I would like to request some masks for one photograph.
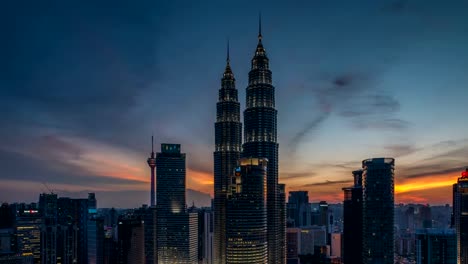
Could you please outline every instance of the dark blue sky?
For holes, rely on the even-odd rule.
[[[280,152],[280,181],[285,182],[290,190],[308,189],[312,200],[341,201],[341,187],[350,184],[352,170],[358,168],[362,159],[380,156],[394,156],[397,160],[397,201],[449,202],[448,189],[468,159],[467,114],[468,78],[468,1],[372,1],[363,1],[210,1],[110,1],[70,3],[55,1],[3,4],[0,13],[3,34],[0,44],[0,167],[0,201],[36,200],[45,183],[60,193],[74,196],[89,191],[96,191],[102,206],[136,206],[147,201],[149,173],[145,160],[150,150],[150,135],[154,133],[157,145],[162,142],[180,143],[187,154],[188,188],[207,193],[212,193],[212,158],[214,135],[215,104],[225,63],[226,39],[230,39],[231,64],[237,81],[242,109],[245,105],[245,90],[250,63],[256,44],[258,13],[262,12],[264,44],[270,59],[277,99]]]

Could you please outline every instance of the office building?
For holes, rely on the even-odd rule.
[[[416,231],[416,264],[457,264],[457,250],[456,233],[454,229],[424,229]]]
[[[362,161],[363,171],[362,177],[363,185],[363,262],[365,264],[394,264],[394,172],[395,160],[392,158],[375,158]]]
[[[287,218],[293,227],[300,227],[310,225],[310,204],[309,202],[308,191],[290,191],[287,206]]]
[[[226,234],[227,238],[226,263],[231,264],[267,264],[267,223],[266,200],[266,176],[268,159],[258,158],[242,158],[240,161],[240,166],[236,168],[235,175],[231,179],[227,202],[227,217]]]
[[[94,203],[86,199],[73,199],[64,197],[58,198],[57,195],[53,194],[41,194],[39,201],[39,210],[42,215],[41,238],[41,264],[54,264],[58,262],[63,264],[74,263],[87,263],[88,259],[87,235],[88,219],[88,203]],[[91,194],[90,198],[94,197]]]
[[[16,206],[16,212],[17,210],[15,227],[18,249],[18,253],[24,256],[32,256],[35,263],[39,263],[41,258],[41,235],[42,217],[37,207],[37,204],[21,204]]]
[[[186,174],[185,153],[181,153],[180,144],[161,144],[161,152],[156,154],[157,192],[157,223],[156,227],[157,237],[157,255],[159,264],[194,264],[198,262],[198,241],[198,217],[196,213],[188,213],[186,207],[186,199],[185,195],[186,183]]]
[[[352,172],[354,179],[354,186],[345,188],[343,188],[344,193],[343,210],[343,261],[345,264],[354,263],[362,263],[362,228],[363,224],[362,213],[362,170],[357,170]]]
[[[230,65],[229,50],[228,45],[226,67],[221,82],[221,88],[218,94],[217,110],[215,128],[214,176],[214,259],[216,264],[224,264],[226,260],[226,205],[227,191],[230,178],[233,174],[240,156],[242,137],[242,125],[240,121],[240,104],[238,100],[238,92],[235,86],[235,79]]]

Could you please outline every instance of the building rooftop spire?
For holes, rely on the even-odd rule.
[[[152,134],[151,141],[152,146],[150,147],[152,147],[151,158],[154,158],[154,138]]]
[[[260,43],[262,39],[262,33],[261,18],[261,12],[259,12],[259,23],[258,27],[259,25],[258,32],[258,37]]]
[[[227,50],[226,67],[223,76],[225,78],[234,78],[232,70],[230,66],[230,52],[229,37],[227,40]]]
[[[229,37],[227,40],[227,64],[231,63],[230,62],[230,50],[229,41]]]

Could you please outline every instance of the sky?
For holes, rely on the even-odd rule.
[[[308,190],[311,201],[341,202],[343,198],[342,188],[352,185],[352,171],[360,168],[362,160],[375,157],[392,157],[396,158],[395,181],[396,203],[419,203],[442,204],[451,203],[451,186],[468,164],[468,86],[468,1],[439,1],[425,0],[345,1],[120,1],[47,1],[24,3],[5,3],[0,12],[1,37],[0,47],[0,202],[37,201],[40,193],[52,191],[64,196],[86,197],[87,192],[96,192],[99,207],[133,207],[149,203],[149,168],[146,162],[151,150],[151,135],[155,136],[155,149],[159,150],[160,143],[179,143],[187,156],[187,204],[209,205],[213,189],[214,124],[217,97],[226,61],[226,43],[230,42],[230,63],[234,73],[242,111],[245,107],[245,92],[250,64],[257,43],[258,17],[261,11],[263,43],[269,58],[276,92],[280,154],[279,177],[289,190]]]

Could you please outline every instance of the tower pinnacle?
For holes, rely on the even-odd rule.
[[[230,52],[229,41],[229,37],[227,40],[227,64],[231,63],[230,62]]]
[[[259,22],[258,37],[260,43],[262,39],[262,33],[261,18],[261,12],[259,12]]]

